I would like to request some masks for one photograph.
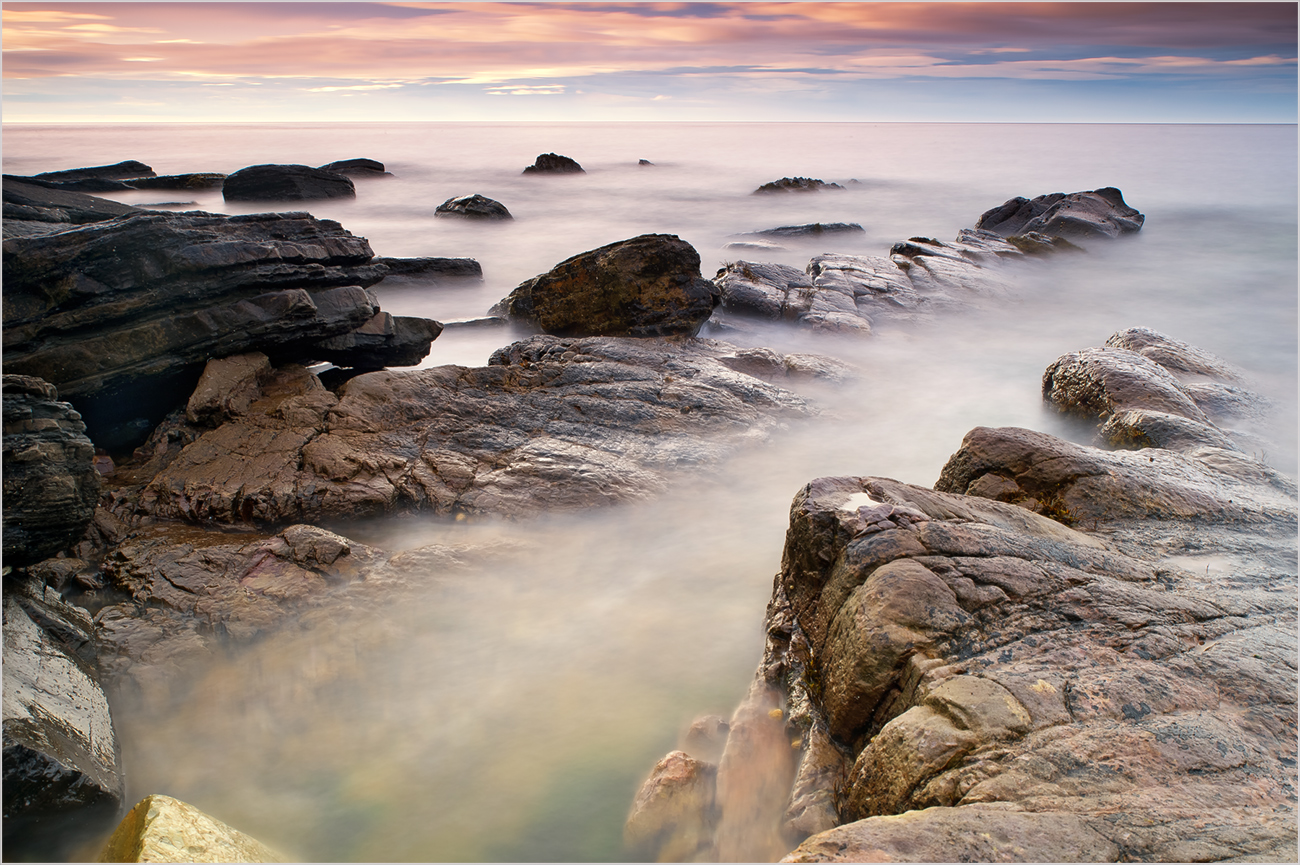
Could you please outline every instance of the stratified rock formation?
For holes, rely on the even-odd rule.
[[[93,516],[100,492],[100,476],[93,465],[94,447],[85,434],[85,425],[72,406],[59,400],[57,390],[46,381],[27,376],[6,374],[3,378],[3,551],[6,568],[30,565],[71,547],[80,537]]]
[[[454,217],[483,220],[509,220],[513,218],[506,207],[497,201],[478,194],[453,198],[436,207],[435,216]]]
[[[167,796],[151,795],[141,800],[123,819],[107,842],[99,857],[100,862],[234,862],[247,863],[292,861],[253,838],[185,803]]]
[[[283,362],[340,358],[349,345],[321,342],[367,327],[350,342],[366,349],[361,365],[375,367],[385,346],[395,349],[386,362],[406,364],[428,352],[428,344],[412,346],[411,337],[437,334],[433,325],[406,326],[381,318],[376,300],[366,289],[389,271],[374,261],[369,242],[346,231],[337,223],[301,213],[258,214],[231,217],[194,212],[182,214],[138,214],[48,236],[7,239],[4,252],[4,363],[7,371],[46,378],[81,411],[97,445],[110,448],[137,443],[165,413],[186,400],[208,359],[257,350]]]
[[[1024,257],[1019,249],[991,232],[963,229],[953,243],[918,237],[893,245],[889,257],[828,254],[814,256],[803,273],[789,266],[740,261],[727,265],[714,276],[726,312],[793,321],[816,330],[870,334],[873,322],[915,322],[927,320],[939,311],[956,309],[982,297],[1000,294],[1007,289],[996,269],[997,261]]]
[[[700,258],[694,247],[674,235],[643,235],[576,255],[557,264],[551,271],[524,282],[490,312],[533,323],[546,333],[563,336],[627,336],[642,337],[697,333],[718,302],[718,288],[700,275]]]
[[[522,174],[552,174],[585,173],[584,169],[576,161],[569,157],[557,154],[553,153],[542,154],[537,157],[534,164],[526,167]]]
[[[298,201],[355,197],[355,188],[351,179],[343,174],[296,164],[265,164],[243,168],[226,177],[222,186],[223,198],[228,201]]]
[[[1086,192],[1045,194],[1031,199],[1016,197],[984,213],[975,227],[992,231],[1004,236],[1019,235],[1032,232],[1068,238],[1114,237],[1139,231],[1146,217],[1125,203],[1120,191],[1112,186]]]
[[[8,238],[48,234],[73,228],[79,225],[108,220],[117,217],[141,212],[139,209],[78,192],[61,190],[57,188],[32,182],[32,178],[23,178],[5,175],[3,179],[3,237]]]
[[[413,258],[397,258],[381,257],[374,259],[374,264],[386,267],[388,277],[436,280],[447,279],[482,279],[482,268],[478,261],[468,258],[423,257]]]

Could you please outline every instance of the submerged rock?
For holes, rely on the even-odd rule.
[[[423,257],[415,258],[396,258],[383,257],[374,259],[374,264],[386,267],[388,277],[420,279],[482,279],[482,268],[478,261],[468,258]]]
[[[206,173],[191,173],[176,175],[131,178],[129,182],[130,187],[136,189],[198,190],[221,189],[227,176],[226,174],[208,172]]]
[[[714,835],[718,819],[718,810],[715,803],[716,765],[698,760],[681,751],[673,751],[656,765],[636,796],[624,830],[625,848],[632,861],[684,862],[713,861]]]
[[[845,189],[837,183],[827,183],[822,180],[802,177],[786,177],[779,180],[764,184],[755,190],[753,194],[761,194],[785,192],[804,192],[817,191],[825,189]]]
[[[743,236],[779,237],[786,238],[819,238],[826,235],[855,234],[866,233],[860,224],[854,223],[814,223],[808,224],[785,226],[753,232]]]
[[[320,166],[319,170],[340,174],[351,177],[365,178],[378,177],[392,177],[391,173],[387,172],[383,163],[376,160],[365,158],[353,158],[333,162]]]
[[[533,323],[547,333],[564,336],[656,336],[697,333],[719,301],[717,286],[700,276],[700,257],[692,246],[674,235],[644,235],[576,255],[556,265],[551,271],[524,282],[489,312]]]
[[[523,170],[522,174],[561,173],[585,173],[584,169],[574,160],[569,157],[551,153],[538,155],[534,164],[527,167]]]
[[[506,207],[501,203],[478,194],[455,198],[449,199],[435,209],[435,216],[459,217],[471,219],[494,220],[508,220],[513,218]]]
[[[924,322],[940,311],[959,309],[981,297],[1000,294],[1009,290],[996,271],[997,261],[1024,257],[1017,248],[989,232],[964,229],[953,243],[918,237],[894,245],[889,257],[824,254],[813,257],[803,273],[789,266],[740,261],[729,264],[715,275],[725,312],[793,321],[817,330],[870,335],[873,323]]]
[[[1033,233],[1070,238],[1116,237],[1140,231],[1145,216],[1124,202],[1121,191],[1111,186],[1096,190],[1067,194],[1054,192],[1031,199],[1016,197],[982,214],[976,224],[977,228],[992,231],[1004,236]]]
[[[222,186],[223,198],[228,201],[298,201],[356,197],[353,181],[343,174],[302,165],[263,164],[243,168],[226,177]]]
[[[98,862],[239,862],[244,863],[292,861],[253,838],[185,803],[167,796],[155,795],[146,796],[125,816],[104,846]]]
[[[33,564],[74,546],[93,516],[100,490],[100,476],[93,466],[94,450],[79,414],[66,402],[58,401],[58,391],[46,381],[28,376],[5,374],[3,378],[3,551],[6,568]]]
[[[54,182],[60,182],[93,179],[124,180],[155,176],[155,172],[150,166],[135,160],[127,160],[114,164],[40,173],[34,176],[38,180]]]

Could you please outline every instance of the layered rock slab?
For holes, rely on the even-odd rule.
[[[1115,187],[1105,187],[1096,190],[1072,193],[1051,193],[1032,198],[1016,197],[982,214],[976,224],[977,228],[993,231],[1004,236],[1025,234],[1031,232],[1067,238],[1113,238],[1139,231],[1144,223],[1145,216],[1124,202],[1122,193]]]
[[[306,372],[250,405],[246,413],[198,435],[153,476],[122,513],[206,523],[289,522],[426,510],[440,514],[464,512],[515,516],[635,500],[663,489],[670,472],[709,467],[742,441],[760,439],[781,420],[809,416],[813,410],[795,393],[727,366],[739,362],[761,373],[733,346],[706,340],[565,339],[539,335],[497,351],[486,368],[448,366],[402,373],[384,372],[356,376],[331,394]],[[845,374],[841,365],[775,357],[760,365],[778,379]]]

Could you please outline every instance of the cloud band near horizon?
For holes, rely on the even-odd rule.
[[[945,120],[1139,122],[1296,122],[1296,4],[1284,3],[61,3],[4,3],[5,122],[340,120]]]

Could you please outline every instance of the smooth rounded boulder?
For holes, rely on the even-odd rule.
[[[509,220],[514,218],[505,206],[497,201],[478,194],[450,198],[436,208],[434,216],[445,217],[456,217],[480,220]]]
[[[303,165],[289,164],[285,165],[265,164],[240,169],[227,177],[222,186],[223,198],[228,201],[296,201],[355,197],[355,188],[352,180],[341,174]]]
[[[720,301],[720,291],[714,283],[701,277],[699,253],[688,243],[673,235],[651,234],[613,243],[572,257],[556,265],[551,271],[526,281],[493,308],[492,313],[537,324],[545,333],[561,336],[625,336],[646,337],[679,334],[695,335]]]

